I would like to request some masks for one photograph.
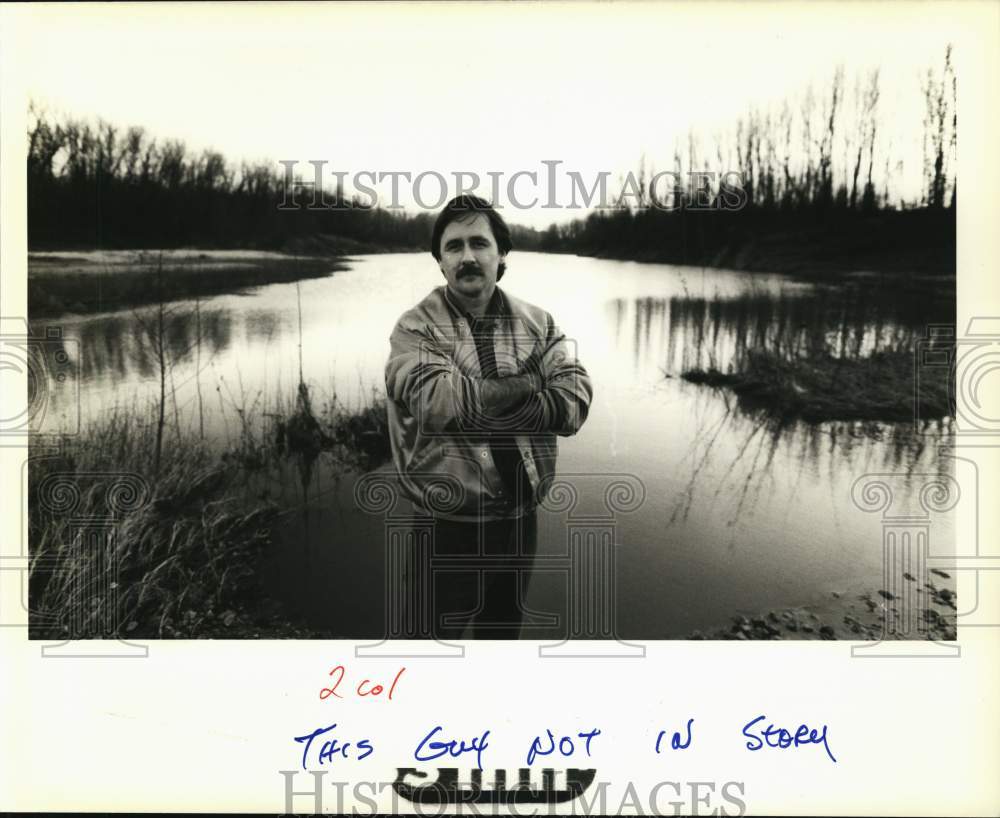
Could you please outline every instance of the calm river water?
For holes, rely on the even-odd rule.
[[[622,638],[666,638],[725,624],[730,615],[817,604],[837,593],[875,592],[882,581],[882,519],[852,503],[851,484],[864,473],[890,473],[898,514],[916,512],[923,478],[945,468],[935,452],[950,434],[946,430],[848,424],[777,424],[743,413],[727,395],[676,377],[693,361],[724,367],[739,345],[762,340],[753,333],[785,333],[804,342],[817,333],[806,321],[817,303],[825,304],[824,338],[847,355],[910,338],[921,323],[901,306],[860,300],[831,309],[829,297],[779,276],[515,252],[502,287],[546,309],[573,341],[594,382],[595,396],[589,419],[578,436],[560,439],[559,468],[581,491],[577,508],[539,511],[540,557],[553,557],[553,568],[537,572],[528,589],[527,607],[543,613],[565,610],[568,580],[558,558],[567,554],[567,520],[610,513],[603,496],[609,482],[624,480],[639,490],[642,500],[610,521],[616,548],[616,628]],[[199,401],[207,435],[231,437],[244,417],[292,395],[298,381],[301,307],[301,368],[315,394],[336,395],[343,404],[360,407],[382,383],[389,333],[398,316],[444,280],[427,253],[365,256],[353,259],[350,269],[327,278],[261,287],[245,294],[214,297],[200,302],[201,345],[191,303],[175,304],[170,333],[176,406],[169,405],[170,420],[196,429]],[[286,518],[278,547],[268,560],[266,581],[274,592],[322,628],[342,637],[377,637],[383,632],[384,519],[358,509],[353,498],[355,474],[337,479],[320,462],[305,489],[293,478],[281,487],[295,511]],[[77,391],[82,423],[124,405],[146,406],[159,387],[154,362],[138,338],[131,312],[59,319],[78,373],[51,396],[46,422],[72,425]],[[932,552],[949,552],[954,522],[943,514],[933,519]],[[560,630],[546,625],[524,636],[546,638]]]

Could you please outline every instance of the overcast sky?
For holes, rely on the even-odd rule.
[[[939,70],[946,43],[963,38],[948,5],[747,3],[418,6],[179,4],[175,5],[41,6],[22,17],[18,40],[30,95],[54,113],[100,117],[120,125],[143,125],[158,138],[179,137],[195,149],[213,147],[232,159],[325,159],[337,170],[477,172],[543,171],[542,159],[557,159],[590,179],[603,169],[616,175],[635,166],[643,153],[661,168],[669,168],[675,139],[693,129],[708,136],[727,127],[752,104],[777,104],[812,81],[825,88],[836,64],[843,62],[851,84],[853,72],[879,65],[882,70],[884,112],[911,170],[916,171],[922,115],[918,74],[932,64]],[[511,217],[513,221],[540,226],[575,214],[534,208]]]

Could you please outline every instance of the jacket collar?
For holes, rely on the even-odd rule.
[[[509,314],[509,308],[504,294],[501,288],[497,285],[487,306],[483,318],[505,315]],[[467,320],[471,325],[481,319],[464,310],[453,297],[448,286],[444,284],[444,298],[453,311]]]

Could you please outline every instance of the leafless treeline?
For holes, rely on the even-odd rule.
[[[943,257],[926,266],[954,269],[955,154],[957,141],[956,82],[951,46],[946,47],[943,63],[914,79],[914,92],[923,95],[923,162],[921,182],[907,186],[902,182],[917,175],[914,163],[920,161],[920,121],[916,117],[905,145],[900,143],[898,120],[888,129],[881,72],[877,68],[859,72],[849,80],[843,67],[837,67],[823,92],[810,85],[801,95],[768,109],[753,108],[737,118],[731,129],[706,139],[693,131],[674,145],[670,167],[657,167],[643,156],[634,172],[621,179],[613,207],[567,224],[551,226],[540,239],[541,249],[683,263],[740,264],[741,249],[768,243],[772,248],[751,263],[766,267],[774,254],[793,247],[799,258],[790,263],[807,265],[839,255],[831,267],[847,269],[860,263],[870,269],[906,267],[932,250]],[[879,228],[866,223],[867,216],[878,216]]]
[[[898,184],[903,170],[902,146],[896,145],[884,122],[881,70],[877,68],[858,72],[849,81],[842,65],[836,68],[825,91],[808,86],[797,99],[786,99],[778,108],[752,108],[738,118],[731,130],[706,140],[691,131],[684,144],[674,144],[672,172],[693,182],[683,194],[693,200],[694,172],[714,172],[717,180],[728,171],[739,171],[748,204],[766,208],[842,208],[871,210],[880,208],[947,207],[955,202],[955,153],[957,140],[956,81],[950,44],[939,69],[929,68],[918,84],[923,100],[923,180],[919,195],[908,197]],[[648,183],[657,172],[642,160],[637,174],[642,197],[649,197]],[[653,189],[662,202],[664,188]]]
[[[421,245],[429,228],[424,219],[360,208],[334,211],[278,210],[285,196],[283,169],[276,161],[230,163],[218,150],[191,151],[179,139],[156,140],[142,127],[121,128],[103,121],[92,122],[68,117],[54,118],[34,104],[29,115],[27,171],[30,246],[172,247],[177,245],[282,247],[293,237],[328,233],[388,247]]]

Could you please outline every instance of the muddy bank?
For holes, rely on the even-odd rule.
[[[70,313],[92,313],[220,294],[268,284],[328,276],[347,267],[343,257],[333,254],[300,255],[260,251],[220,251],[175,250],[171,251],[66,251],[55,253],[28,253],[28,311],[32,318]]]
[[[952,577],[946,572],[932,569],[931,580],[915,588],[920,626],[915,633],[885,633],[886,615],[891,615],[902,629],[906,622],[902,601],[890,592],[883,590],[858,594],[832,592],[826,601],[814,605],[771,610],[751,616],[741,615],[732,617],[729,624],[706,631],[695,630],[686,638],[697,640],[834,640],[861,641],[896,640],[927,640],[944,641],[956,639],[956,598]],[[919,581],[911,575],[904,573],[904,580],[917,586]]]

